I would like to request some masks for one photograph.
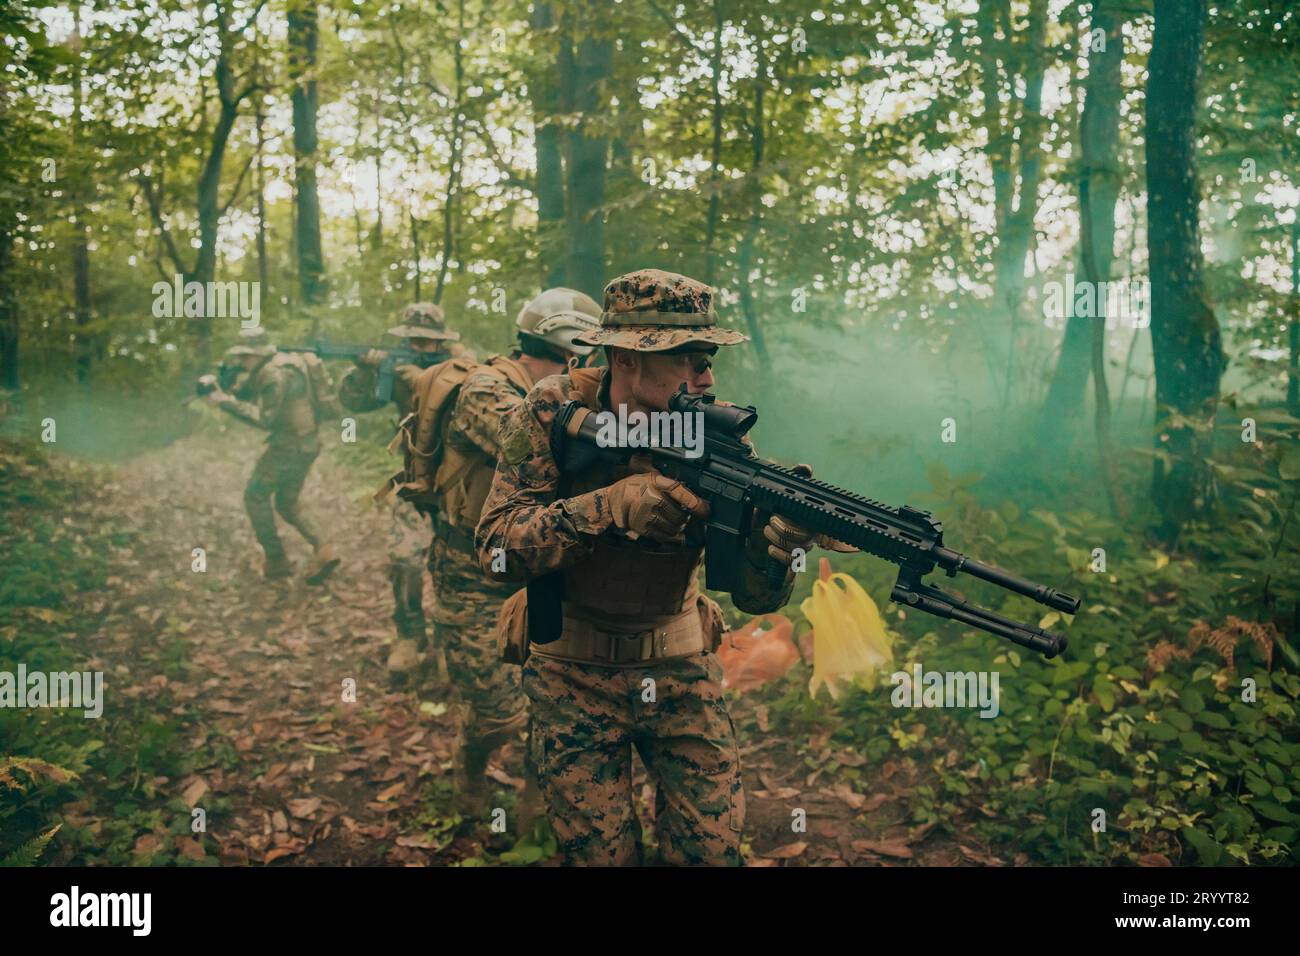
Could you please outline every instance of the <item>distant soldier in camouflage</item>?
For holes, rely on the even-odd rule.
[[[597,329],[600,306],[587,295],[558,287],[542,293],[523,308],[516,319],[518,348],[507,355],[495,355],[481,365],[464,365],[458,390],[450,394],[441,427],[442,458],[434,481],[438,503],[429,563],[437,600],[434,619],[446,653],[450,674],[461,700],[453,762],[453,780],[457,810],[468,818],[482,815],[486,795],[485,770],[491,753],[527,727],[526,705],[516,669],[500,664],[493,632],[501,604],[516,588],[485,581],[478,567],[472,536],[495,473],[500,425],[518,406],[535,382],[561,372],[594,350],[573,341],[580,333]]]
[[[560,571],[563,579],[563,631],[558,641],[534,646],[521,674],[531,710],[531,746],[548,812],[566,861],[628,865],[642,856],[632,789],[631,754],[634,745],[657,785],[655,820],[663,863],[739,865],[744,803],[736,736],[720,684],[722,670],[713,652],[725,627],[719,607],[700,592],[696,578],[704,557],[700,531],[709,506],[681,484],[655,472],[643,455],[617,467],[601,460],[579,474],[561,474],[549,445],[555,413],[571,399],[592,410],[663,411],[681,383],[694,395],[712,388],[711,358],[719,346],[745,342],[745,335],[717,326],[711,287],[692,279],[653,269],[622,276],[607,285],[600,330],[578,337],[578,343],[605,346],[609,368],[574,370],[540,381],[501,428],[499,465],[475,537],[482,569],[495,581],[521,581]],[[811,546],[813,535],[778,518],[757,514],[733,602],[743,611],[761,615],[785,605],[792,589],[791,551]]]
[[[219,386],[207,395],[208,401],[235,417],[269,432],[266,449],[256,464],[245,490],[244,501],[257,540],[264,553],[264,576],[269,579],[287,578],[292,572],[276,528],[275,513],[296,529],[313,548],[314,554],[305,576],[308,583],[320,584],[338,567],[339,559],[333,546],[325,540],[318,523],[301,508],[300,495],[304,482],[321,448],[316,429],[321,415],[338,408],[328,374],[318,362],[313,369],[305,356],[277,351],[261,330],[241,335],[241,343],[226,351],[223,361],[223,378],[233,371],[232,395]]]
[[[408,680],[418,669],[429,640],[423,602],[424,574],[429,526],[429,514],[417,506],[391,493],[387,498],[391,511],[388,539],[388,575],[394,596],[396,636],[387,659],[388,674],[396,681]],[[392,394],[384,397],[375,395],[379,369],[386,352],[375,348],[356,360],[356,366],[344,375],[339,388],[340,403],[350,411],[360,413],[376,410],[391,402],[395,407],[400,421],[411,413],[416,379],[420,372],[465,350],[456,343],[460,334],[446,328],[443,310],[434,303],[422,302],[405,307],[400,324],[387,330],[420,356],[415,364],[398,366],[394,371]],[[441,679],[446,681],[445,665],[440,659],[434,663]]]

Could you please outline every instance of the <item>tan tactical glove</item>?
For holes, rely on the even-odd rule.
[[[605,489],[615,526],[625,531],[633,538],[644,536],[656,541],[678,543],[684,541],[685,526],[692,517],[707,517],[710,512],[709,505],[679,482],[653,470],[628,475]]]
[[[763,536],[768,541],[767,553],[773,560],[788,567],[792,562],[794,549],[801,549],[806,553],[813,547],[817,536],[811,532],[778,515],[773,515],[763,528]]]
[[[806,553],[815,545],[842,553],[851,553],[860,550],[823,534],[816,534],[781,516],[772,515],[764,526],[763,534],[768,543],[767,553],[777,562],[787,566],[793,561],[793,549],[800,548]],[[791,470],[805,477],[813,477],[813,468],[807,464],[797,464]]]
[[[384,350],[371,348],[354,359],[355,364],[362,367],[376,368],[381,365],[386,357],[386,353]]]

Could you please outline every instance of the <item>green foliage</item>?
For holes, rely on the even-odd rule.
[[[34,866],[50,841],[59,830],[61,826],[56,826],[23,844],[6,856],[0,859],[0,867],[9,867]]]
[[[1124,525],[1083,511],[1058,512],[1006,502],[981,503],[974,476],[954,477],[935,467],[927,503],[946,521],[949,545],[1084,596],[1083,608],[1073,619],[976,583],[969,597],[1009,616],[1066,630],[1072,644],[1065,655],[1049,662],[995,638],[920,615],[886,615],[901,637],[895,648],[898,672],[920,663],[927,672],[997,671],[1000,680],[999,715],[989,720],[968,709],[899,709],[892,706],[890,681],[871,694],[855,688],[835,703],[807,699],[806,672],[798,668],[771,702],[773,732],[792,736],[830,729],[832,746],[853,748],[869,761],[861,771],[869,781],[887,760],[915,768],[921,781],[906,798],[911,821],[976,835],[1005,858],[1023,852],[1032,862],[1052,864],[1133,864],[1149,853],[1183,864],[1288,863],[1295,859],[1300,818],[1294,783],[1300,752],[1296,731],[1300,677],[1268,660],[1268,642],[1220,626],[1232,616],[1267,622],[1275,604],[1262,600],[1261,579],[1243,573],[1259,556],[1260,534],[1240,523],[1193,529],[1186,539],[1214,549],[1210,557],[1183,551],[1168,555],[1146,543],[1140,519]],[[887,594],[895,569],[869,557],[833,557],[833,567],[853,573],[878,599]],[[1267,587],[1271,595],[1292,595],[1300,584],[1295,542],[1288,531]],[[1255,514],[1242,503],[1260,499],[1247,488],[1224,487],[1223,514]],[[1269,514],[1264,546],[1271,552],[1285,517]],[[1188,642],[1199,620],[1221,639]],[[1106,571],[1096,571],[1092,548],[1105,548]],[[1092,830],[1098,808],[1105,812],[1105,831]],[[807,593],[812,573],[801,575],[796,594]],[[786,611],[799,622],[796,599]],[[1220,651],[1231,645],[1232,668]]]
[[[166,717],[170,694],[164,690],[152,699],[122,699],[100,720],[87,720],[79,713],[46,708],[0,708],[0,842],[0,857],[22,864],[104,862],[119,866],[140,863],[130,852],[138,833],[164,824],[163,801],[151,781],[184,773],[190,756],[182,734],[186,719]],[[93,617],[79,602],[84,591],[103,587],[116,569],[112,557],[131,540],[127,531],[93,524],[85,506],[106,484],[103,471],[49,457],[40,446],[0,441],[0,497],[17,506],[5,509],[0,525],[0,670],[14,673],[21,662],[29,672],[82,670],[85,663],[70,636]],[[185,647],[165,634],[171,667],[185,667]],[[68,804],[80,804],[79,816],[99,818],[102,830],[68,820]]]

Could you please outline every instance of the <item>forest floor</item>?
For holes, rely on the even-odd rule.
[[[104,493],[88,504],[92,523],[131,530],[129,543],[109,557],[113,573],[102,590],[82,592],[72,618],[88,659],[105,672],[106,690],[173,716],[184,729],[185,775],[170,777],[135,767],[131,790],[144,785],[206,813],[205,834],[165,821],[134,836],[133,858],[143,862],[155,856],[238,865],[480,865],[497,861],[518,842],[508,826],[522,781],[522,745],[510,745],[488,769],[507,819],[506,833],[492,833],[489,820],[464,824],[451,811],[450,784],[455,705],[451,688],[393,689],[383,668],[391,635],[391,593],[384,573],[387,518],[359,488],[357,469],[336,451],[321,455],[302,498],[343,550],[344,564],[323,588],[301,581],[265,582],[242,502],[242,488],[258,449],[256,435],[233,428],[217,442],[198,434],[113,466]],[[746,852],[750,865],[1009,865],[952,826],[940,832],[908,824],[907,796],[924,770],[890,762],[867,769],[862,755],[829,746],[830,732],[812,724],[796,734],[770,732],[769,695],[763,687],[731,700],[741,742],[747,803]],[[85,798],[65,807],[67,823],[97,832],[112,802],[87,776]],[[309,552],[292,530],[281,529],[299,574]],[[651,789],[638,765],[643,822],[650,838]],[[196,546],[206,549],[206,572],[190,568]],[[355,681],[355,702],[344,700],[347,680]],[[798,809],[806,813],[806,829],[795,827]]]

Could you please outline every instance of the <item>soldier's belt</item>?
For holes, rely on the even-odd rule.
[[[708,643],[698,610],[693,604],[688,610],[642,630],[624,631],[566,614],[563,619],[562,635],[558,640],[542,645],[532,644],[532,654],[550,658],[617,667],[637,666],[652,661],[689,656],[707,651]]]

